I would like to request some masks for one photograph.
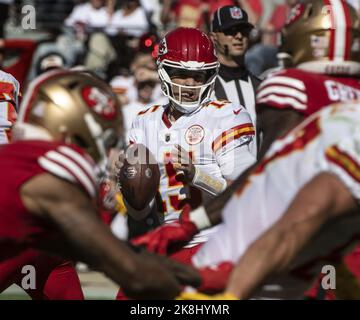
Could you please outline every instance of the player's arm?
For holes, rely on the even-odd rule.
[[[303,121],[304,117],[302,114],[292,109],[277,109],[263,104],[257,106],[257,132],[262,134],[262,139],[259,150],[257,155],[257,159],[261,160],[270,147],[273,142],[277,139],[283,136],[287,133],[302,121]]]
[[[222,221],[222,210],[226,203],[236,190],[246,183],[247,178],[256,164],[254,164],[246,170],[223,192],[218,196],[209,200],[207,203],[192,211],[189,206],[185,206],[181,214],[179,221],[175,223],[166,224],[132,241],[135,245],[147,245],[148,250],[163,254],[167,252],[171,245],[177,245],[180,243],[187,243],[199,232],[204,229],[206,229],[221,223]]]
[[[173,298],[180,291],[180,284],[165,265],[154,259],[148,257],[144,260],[127,245],[113,236],[109,228],[101,223],[91,202],[87,195],[75,185],[48,174],[43,174],[32,179],[23,186],[21,193],[23,201],[28,210],[34,214],[39,221],[47,221],[53,224],[61,233],[63,237],[47,243],[39,249],[51,251],[63,256],[83,261],[92,267],[103,272],[123,288],[127,295],[136,298]],[[181,272],[193,272],[187,268]],[[156,274],[156,281],[154,281],[154,274]]]
[[[300,190],[295,198],[280,220],[251,245],[242,257],[235,268],[228,282],[226,291],[240,299],[247,298],[255,291],[270,274],[285,270],[303,247],[314,235],[326,221],[334,217],[345,214],[357,208],[357,204],[348,189],[334,175],[327,173],[322,173],[312,180]]]
[[[174,168],[177,172],[180,176],[180,174],[184,175],[185,180],[194,187],[204,192],[205,195],[214,196],[218,195],[226,188],[227,182],[225,178],[221,176],[220,170],[217,167],[215,170],[207,168],[206,170],[204,165],[195,165],[193,160],[190,156],[188,152],[179,145],[176,145],[173,149],[171,155],[171,160]]]
[[[225,117],[221,124],[226,129],[216,136],[211,145],[217,163],[216,170],[200,165],[195,165],[190,157],[188,152],[177,144],[172,152],[172,162],[175,170],[184,172],[186,178],[193,186],[213,196],[216,196],[223,192],[239,175],[256,162],[256,157],[250,152],[250,144],[254,143],[254,139],[255,129],[248,114],[244,111],[239,114],[240,110],[231,110],[231,114]]]

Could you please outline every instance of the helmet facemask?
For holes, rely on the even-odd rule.
[[[207,66],[206,65],[199,68],[181,68],[177,66],[170,66],[163,62],[159,64],[158,73],[162,84],[161,88],[165,96],[169,98],[173,103],[175,108],[182,113],[186,114],[190,114],[196,111],[201,107],[209,102],[211,96],[213,91],[218,71],[218,64]],[[205,72],[206,72],[205,80],[203,84],[194,86],[183,85],[175,83],[172,78],[175,74],[183,72],[183,73],[190,72],[194,75],[198,72]]]

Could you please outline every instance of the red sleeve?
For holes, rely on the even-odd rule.
[[[19,40],[5,40],[5,46],[6,50],[17,50],[20,55],[16,62],[12,65],[3,70],[11,74],[19,81],[21,88],[23,88],[27,77],[28,72],[31,66],[33,55],[38,44],[30,40]]]
[[[92,198],[96,198],[98,191],[98,187],[94,163],[89,160],[82,152],[71,146],[61,145],[56,148],[45,152],[38,160],[40,167],[47,172],[70,182],[80,185],[85,192]]]

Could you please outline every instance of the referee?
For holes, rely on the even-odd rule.
[[[255,101],[255,93],[256,89],[260,83],[259,79],[248,71],[244,64],[244,57],[249,45],[249,34],[253,28],[252,24],[248,22],[248,14],[238,6],[225,6],[220,8],[214,13],[211,25],[211,36],[215,44],[220,64],[219,75],[215,83],[215,97],[218,99],[225,99],[233,102],[238,103],[246,108],[250,115],[254,124],[256,124]]]

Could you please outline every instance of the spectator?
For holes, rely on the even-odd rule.
[[[4,31],[5,24],[8,18],[10,4],[12,4],[14,0],[0,0],[0,68],[1,70],[4,58],[5,43],[4,40],[5,36]]]
[[[84,32],[84,28],[103,28],[107,26],[110,20],[110,16],[108,8],[105,6],[106,2],[105,0],[91,0],[85,3],[75,6],[73,10],[69,16],[65,21],[65,25],[74,29],[79,32]]]
[[[154,31],[160,29],[162,29],[162,24],[160,20],[161,10],[162,12],[162,6],[161,2],[164,2],[161,0],[140,0],[141,5],[144,9],[151,25],[150,26],[150,30]]]
[[[39,59],[36,68],[37,72],[37,76],[41,75],[41,74],[49,71],[55,69],[60,69],[65,68],[66,64],[65,58],[62,55],[57,52],[49,52],[43,56]]]
[[[149,23],[148,18],[144,9],[140,4],[139,0],[121,0],[121,9],[116,11],[112,17],[110,25],[107,29],[107,34],[114,35],[119,32],[129,36],[135,37],[139,37],[143,34],[147,32],[149,28]]]
[[[150,76],[151,74],[151,79],[156,81],[155,87],[153,91],[151,100],[156,101],[160,99],[163,95],[160,86],[158,76],[156,70],[156,65],[154,59],[150,53],[138,53],[131,65],[131,73],[129,74],[124,73],[115,77],[111,80],[111,85],[115,93],[117,93],[118,97],[122,104],[122,105],[126,105],[132,103],[137,100],[138,94],[137,92],[136,79],[135,75],[138,75],[138,79],[143,75]]]
[[[239,5],[241,0],[181,0],[177,1],[169,0],[164,0],[161,15],[161,20],[165,25],[172,21],[179,27],[196,27],[204,30],[205,25],[208,24],[209,17],[219,8],[228,5]]]
[[[0,71],[3,67],[4,56],[5,50],[5,43],[4,39],[0,38]]]
[[[109,24],[113,10],[114,0],[89,0],[84,3],[76,5],[68,17],[65,21],[65,26],[68,27],[63,34],[56,38],[56,42],[42,44],[37,51],[34,60],[34,66],[39,65],[39,59],[51,53],[56,52],[63,57],[66,63],[65,67],[71,67],[78,64],[84,64],[88,69],[97,73],[103,77],[109,63],[116,58],[116,54],[110,42],[102,32],[105,27]],[[33,78],[36,74],[35,66],[32,73]]]
[[[168,99],[161,95],[159,91],[160,87],[157,73],[145,67],[138,67],[135,71],[134,79],[134,83],[136,90],[136,99],[123,106],[122,110],[123,110],[126,140],[127,142],[129,137],[128,134],[132,124],[133,120],[139,112],[151,106],[156,105],[164,105],[168,103]]]
[[[284,5],[286,0],[261,0],[261,4],[262,10],[261,15],[259,18],[258,25],[260,29],[266,26],[271,20],[275,10],[279,5]]]
[[[274,26],[276,31],[279,32],[284,25],[287,17],[292,7],[296,5],[300,0],[261,0],[261,4],[262,8],[261,13],[259,17],[258,23],[258,27],[261,29],[266,28],[270,23]]]
[[[274,26],[269,23],[266,27],[261,30],[260,35],[260,42],[255,44],[251,46],[247,53],[245,57],[245,63],[250,72],[259,77],[267,70],[275,67],[278,65],[277,52],[278,54],[277,43],[277,33]]]
[[[4,37],[4,29],[5,23],[8,18],[9,13],[9,9],[10,5],[15,1],[13,0],[0,0],[0,39],[3,39]]]

